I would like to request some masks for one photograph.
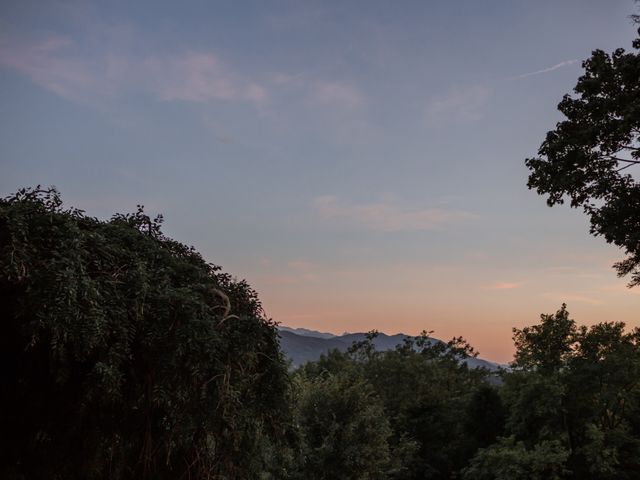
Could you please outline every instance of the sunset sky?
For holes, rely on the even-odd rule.
[[[581,75],[581,62],[594,49],[630,48],[636,29],[627,17],[637,9],[631,0],[465,1],[373,1],[109,2],[4,0],[0,5],[0,195],[5,196],[24,186],[56,185],[66,202],[102,219],[144,204],[149,214],[164,213],[166,234],[197,248],[205,258],[248,282],[258,291],[268,315],[282,324],[337,333],[375,329],[389,333],[434,330],[438,339],[462,335],[488,359],[506,363],[512,356],[511,328],[536,323],[540,313],[554,313],[564,301],[577,322],[620,321],[639,326],[640,287],[631,291],[610,266],[623,255],[617,249],[589,235],[587,217],[567,207],[548,208],[543,198],[528,190],[525,157],[534,155],[545,134],[560,118],[555,106]]]

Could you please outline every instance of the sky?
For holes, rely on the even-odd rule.
[[[637,327],[640,288],[629,290],[611,267],[623,252],[590,235],[587,217],[567,207],[548,208],[544,199],[528,189],[524,159],[535,155],[544,136],[561,118],[555,106],[573,88],[592,49],[630,48],[636,29],[627,17],[638,9],[631,0],[345,1],[112,1],[108,2],[5,0],[0,4],[0,195],[4,197],[25,186],[56,186],[66,203],[104,220],[143,204],[150,215],[164,214],[164,233],[199,250],[206,259],[255,287],[269,317],[285,325],[338,333],[377,329],[386,333],[431,331],[440,339],[463,335],[485,358],[505,363],[513,357],[512,329],[536,323],[541,313],[554,313],[564,302],[579,325],[618,320]]]

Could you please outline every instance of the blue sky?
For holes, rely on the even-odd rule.
[[[634,326],[639,297],[610,268],[621,252],[588,235],[588,221],[579,211],[546,207],[544,199],[527,190],[524,158],[534,155],[545,134],[560,118],[554,106],[571,90],[581,72],[580,62],[594,49],[629,48],[636,31],[627,17],[636,9],[630,0],[566,1],[355,2],[265,1],[248,2],[3,2],[0,11],[0,192],[5,196],[25,185],[56,185],[67,202],[103,219],[143,203],[151,214],[164,213],[168,235],[198,248],[208,260],[249,281],[259,292],[269,316],[285,324],[338,332],[372,329],[413,333],[432,328],[440,338],[463,334],[488,358],[505,361],[511,353],[511,327],[534,323],[540,313],[555,311],[564,300],[578,322],[623,320]]]

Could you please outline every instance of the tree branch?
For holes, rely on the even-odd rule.
[[[616,161],[621,162],[632,164],[640,164],[640,160],[636,160],[628,159],[621,158],[609,155],[607,156],[605,156],[605,158]]]

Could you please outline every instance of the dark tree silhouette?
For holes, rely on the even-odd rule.
[[[116,215],[107,223],[84,215],[81,210],[65,210],[56,190],[23,190],[0,202],[0,352],[3,369],[0,420],[4,446],[0,451],[0,478],[120,479],[125,478],[253,478],[265,468],[260,462],[261,442],[278,440],[287,414],[287,373],[280,354],[275,325],[264,317],[257,295],[244,281],[237,281],[205,261],[195,250],[163,236],[160,229],[161,218],[152,221],[140,208],[136,214]]]
[[[572,207],[583,209],[590,219],[592,235],[600,236],[624,250],[627,257],[614,265],[620,276],[630,275],[630,285],[640,285],[640,184],[633,170],[640,162],[640,50],[640,38],[636,38],[632,44],[635,51],[626,53],[621,47],[610,55],[601,50],[595,50],[590,58],[583,62],[584,75],[579,78],[573,96],[565,95],[557,107],[566,118],[557,124],[555,129],[547,133],[536,157],[525,159],[530,172],[528,187],[547,197],[547,205],[561,204],[568,198]]]

